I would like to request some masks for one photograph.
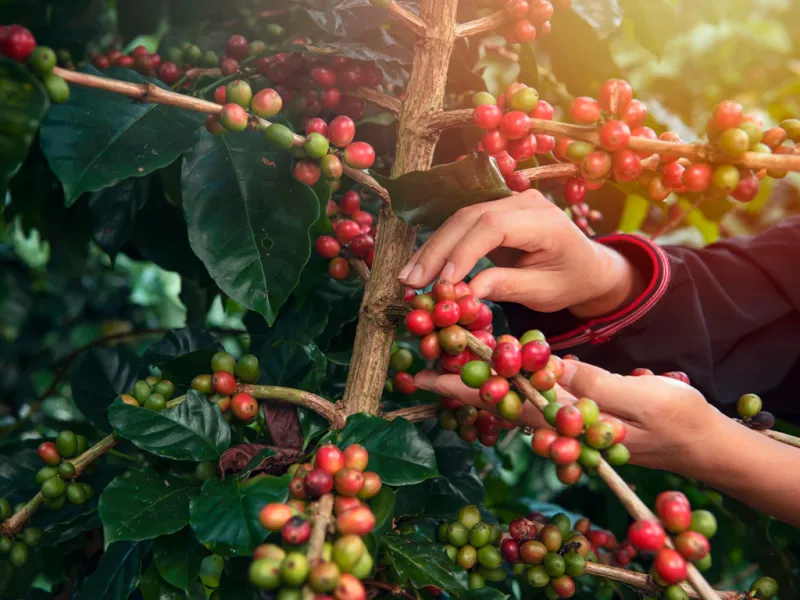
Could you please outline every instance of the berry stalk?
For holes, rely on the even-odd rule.
[[[327,530],[332,521],[332,515],[334,504],[334,499],[332,494],[329,493],[322,496],[319,501],[317,515],[315,516],[309,540],[307,555],[309,562],[312,567],[316,565],[321,559]]]
[[[643,590],[656,593],[663,592],[663,588],[656,585],[650,575],[633,571],[627,569],[600,564],[599,563],[587,562],[585,565],[585,573],[595,576],[613,580],[633,586]],[[737,591],[715,591],[715,596],[723,600],[732,600],[742,595]],[[700,598],[699,594],[689,586],[685,584],[681,586],[690,598]]]
[[[328,420],[331,425],[332,429],[341,429],[344,425],[344,418],[338,409],[338,405],[331,402],[326,399],[306,391],[276,386],[246,384],[239,385],[238,391],[248,393],[257,399],[286,402],[312,410]]]

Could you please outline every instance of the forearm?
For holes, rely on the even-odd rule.
[[[800,450],[773,440],[721,415],[718,421],[710,425],[708,439],[698,440],[696,451],[689,454],[679,470],[683,474],[703,482],[767,514],[784,521],[796,527],[800,527]]]

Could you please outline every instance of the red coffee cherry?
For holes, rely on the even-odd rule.
[[[158,67],[158,75],[159,79],[168,85],[171,85],[177,82],[181,76],[181,70],[175,62],[170,61],[166,61]]]
[[[341,250],[341,246],[337,240],[331,236],[320,236],[315,242],[315,249],[318,254],[324,258],[329,259],[338,256]]]
[[[323,66],[313,68],[310,73],[311,77],[315,83],[324,88],[330,88],[336,86],[336,74],[334,70],[327,67],[321,67]]]
[[[334,499],[334,513],[338,515],[342,514],[356,507],[361,506],[361,500],[356,497],[337,496]]]
[[[373,529],[375,525],[375,518],[369,507],[361,505],[345,512],[337,516],[336,523],[337,528],[340,534],[345,535],[353,534],[361,536],[368,535]]]
[[[610,424],[614,433],[613,444],[619,444],[625,440],[627,433],[627,427],[619,418],[608,415],[601,416],[600,421]]]
[[[566,202],[570,205],[575,205],[581,203],[586,199],[587,191],[585,180],[581,177],[576,177],[568,180],[564,186],[564,197]]]
[[[497,128],[501,123],[503,116],[503,112],[501,108],[495,105],[485,104],[475,108],[473,112],[473,121],[477,127],[488,130]]]
[[[359,235],[361,235],[361,228],[356,222],[349,220],[343,220],[338,223],[335,228],[336,240],[343,245],[347,246]]]
[[[551,350],[549,344],[540,340],[534,340],[523,345],[521,349],[522,370],[528,372],[533,373],[546,367],[551,357]]]
[[[569,437],[560,437],[553,441],[549,448],[551,460],[557,465],[565,465],[575,462],[579,459],[581,451],[581,444],[575,438]]]
[[[311,531],[311,524],[305,519],[299,516],[293,516],[287,521],[281,529],[281,537],[287,544],[294,545],[303,544],[307,542],[310,537]]]
[[[729,129],[738,127],[743,121],[743,108],[741,104],[731,101],[726,100],[717,105],[714,110],[711,119],[711,123],[715,129],[721,132]]]
[[[441,328],[449,327],[458,323],[461,316],[460,308],[457,302],[453,300],[445,300],[437,303],[434,308],[432,315],[433,320],[436,327]]]
[[[545,458],[550,458],[550,448],[554,441],[558,439],[559,437],[558,433],[550,429],[544,428],[540,428],[535,430],[531,440],[531,446],[533,451],[538,455]]]
[[[484,133],[481,140],[481,144],[484,150],[491,156],[496,155],[505,150],[507,146],[507,139],[503,133],[498,129],[492,129],[494,130],[489,130]]]
[[[509,525],[509,532],[514,540],[521,543],[526,541],[535,539],[538,534],[540,529],[535,522],[523,517],[519,517],[512,520]]]
[[[304,480],[305,489],[307,497],[312,498],[318,498],[332,490],[334,481],[332,474],[321,468],[315,468],[308,472]]]
[[[611,120],[604,124],[599,131],[599,137],[601,146],[606,150],[612,152],[624,149],[627,145],[631,135],[631,131],[629,127],[625,122],[617,120]]]
[[[595,151],[588,154],[581,162],[581,172],[588,180],[595,180],[603,178],[610,172],[612,164],[612,159],[610,154],[604,151]]]
[[[347,573],[341,573],[338,584],[334,592],[334,596],[335,600],[366,600],[366,592],[364,587],[358,579],[352,575]]]
[[[631,129],[631,136],[634,137],[646,138],[647,139],[654,140],[659,139],[657,135],[651,128],[647,127],[639,127]],[[647,151],[639,151],[638,154],[641,158],[646,158],[652,155],[654,153]]]
[[[575,99],[570,107],[569,112],[570,119],[576,123],[581,124],[590,125],[595,123],[599,120],[601,113],[601,109],[599,103],[593,98],[583,96]]]
[[[558,480],[566,485],[573,485],[579,480],[583,472],[582,466],[577,461],[566,465],[560,465],[556,467],[556,473]]]
[[[359,499],[367,501],[378,495],[382,487],[382,481],[379,475],[373,472],[364,472],[364,486],[358,496]]]
[[[375,152],[372,146],[365,142],[353,142],[344,149],[343,156],[345,163],[349,166],[356,169],[367,169],[371,167],[375,160]]]
[[[678,502],[683,503],[688,507],[690,507],[690,503],[686,495],[678,491],[665,491],[658,495],[655,502],[656,512],[659,513],[664,505],[669,502]]]
[[[215,103],[223,105],[227,103],[226,97],[227,99],[227,86],[218,86],[215,90],[214,95],[214,99]]]
[[[530,180],[521,172],[517,171],[505,177],[506,184],[509,189],[515,192],[521,193],[531,188]]]
[[[350,190],[343,195],[340,201],[340,211],[343,215],[350,216],[354,215],[356,212],[360,211],[360,203],[361,199],[357,191]]]
[[[54,442],[44,442],[37,447],[37,452],[41,460],[48,466],[55,466],[61,463],[61,457],[57,450],[56,446]]]
[[[619,182],[627,182],[634,181],[639,178],[643,169],[640,156],[635,152],[629,149],[623,149],[614,153],[612,157],[612,168],[614,176]]]
[[[359,471],[363,471],[367,468],[369,457],[368,452],[361,444],[352,444],[343,451],[344,459],[344,466]]]
[[[333,279],[342,280],[348,276],[350,271],[350,264],[347,259],[340,257],[336,257],[331,260],[328,267],[328,273]]]
[[[743,175],[741,176],[738,186],[730,194],[733,198],[741,202],[750,202],[758,195],[760,182],[754,171],[748,171]]]
[[[467,287],[467,295],[460,296],[456,301],[458,307],[460,312],[458,323],[464,325],[468,325],[474,322],[479,317],[482,304],[478,299],[471,295],[469,288]]]
[[[431,292],[433,299],[437,302],[441,302],[447,300],[456,300],[456,296],[455,285],[444,280],[438,280],[434,285]]]
[[[26,28],[20,25],[11,25],[0,28],[0,54],[19,62],[26,62],[29,58],[36,48],[36,40],[30,31]]]
[[[451,354],[446,352],[440,356],[438,365],[443,371],[456,374],[460,373],[462,367],[471,359],[469,350],[465,350],[458,354]]]
[[[676,551],[670,548],[662,548],[656,556],[653,565],[655,571],[666,584],[673,585],[681,582],[686,579],[688,572],[688,567],[685,559]]]
[[[520,561],[520,544],[512,538],[507,538],[501,544],[500,550],[504,561],[513,564]]]
[[[640,101],[634,98],[623,111],[620,116],[628,125],[632,130],[642,126],[646,119],[648,112],[646,106]]]
[[[243,131],[247,128],[248,118],[248,114],[242,107],[237,104],[232,103],[228,103],[223,106],[219,116],[220,122],[227,130],[238,132]]]
[[[355,135],[355,124],[352,118],[341,115],[336,117],[329,123],[328,132],[328,137],[332,145],[340,148],[344,148],[351,144]]]
[[[628,82],[620,79],[609,79],[602,85],[598,94],[598,103],[602,109],[614,115],[622,116],[632,100],[633,94],[632,89]]]
[[[700,533],[693,531],[685,531],[676,536],[675,541],[675,547],[687,560],[694,561],[701,560],[709,554],[710,550],[710,544],[708,539]]]
[[[666,187],[674,189],[680,188],[684,183],[684,176],[685,168],[676,162],[670,163],[663,166],[662,171],[662,179]]]
[[[306,135],[310,135],[312,133],[317,133],[323,136],[327,137],[328,131],[328,125],[324,120],[320,118],[314,117],[315,118],[308,119],[306,123],[305,128]]]
[[[244,422],[248,422],[255,418],[258,412],[259,405],[255,398],[249,393],[242,392],[233,396],[231,400],[230,407],[235,417]]]
[[[691,526],[691,507],[680,498],[664,500],[657,508],[658,515],[664,525],[670,532],[675,533],[686,531]]]
[[[585,534],[588,540],[595,548],[614,549],[617,545],[615,537],[611,532],[604,530],[593,530]]]
[[[356,257],[364,257],[370,250],[374,249],[375,243],[374,238],[366,233],[362,233],[354,238],[349,247],[351,254]]]
[[[479,389],[479,395],[484,402],[494,405],[498,404],[509,391],[510,387],[508,380],[502,377],[497,376],[495,377],[491,377],[484,382]]]
[[[651,376],[655,374],[650,370],[645,368],[636,368],[631,372],[631,376]]]
[[[270,503],[263,507],[259,513],[259,520],[264,527],[270,531],[280,531],[288,521],[293,516],[294,512],[288,505],[280,503]]]
[[[431,313],[423,309],[417,309],[412,311],[406,316],[405,321],[406,326],[410,333],[418,337],[424,336],[434,331],[435,327],[434,321]]]
[[[655,552],[664,547],[666,539],[666,535],[661,525],[654,521],[641,520],[635,522],[629,527],[628,534],[628,538],[633,545],[640,550],[647,552]]]
[[[576,438],[583,432],[583,417],[581,411],[573,405],[568,405],[560,408],[556,414],[556,428],[561,435]]]
[[[505,342],[498,344],[493,353],[492,360],[492,365],[497,373],[502,377],[509,378],[519,373],[522,365],[522,357],[521,350],[512,343]]]
[[[435,360],[440,356],[441,352],[441,345],[440,345],[437,333],[433,332],[421,338],[419,348],[421,356],[426,360]]]
[[[236,391],[237,383],[234,375],[226,371],[218,371],[213,374],[212,379],[212,388],[215,392],[224,396],[230,396]]]
[[[551,104],[546,101],[540,99],[535,109],[529,113],[530,117],[549,121],[553,119],[554,114],[554,110]]]
[[[92,64],[95,68],[100,69],[105,69],[109,68],[111,63],[108,57],[101,55],[97,55],[92,58]]]
[[[686,373],[678,371],[673,371],[662,374],[662,377],[666,377],[671,378],[686,384],[690,386],[690,379]]]
[[[364,486],[364,477],[361,471],[348,467],[343,467],[335,476],[335,486],[338,493],[344,496],[355,496],[361,491]]]
[[[502,152],[493,157],[497,165],[500,172],[504,177],[509,175],[514,172],[517,162],[508,152]]]
[[[417,387],[414,383],[414,376],[407,372],[397,372],[393,378],[393,384],[395,391],[405,395],[410,395],[417,391]]]
[[[533,374],[530,378],[531,384],[540,392],[546,391],[554,388],[558,378],[554,372],[548,369],[543,369]]]
[[[327,443],[321,447],[317,451],[315,459],[315,466],[327,472],[334,476],[344,465],[344,454],[340,449],[331,443]]]
[[[294,165],[293,174],[295,178],[309,186],[315,185],[321,176],[321,171],[318,163],[311,159],[301,159]]]

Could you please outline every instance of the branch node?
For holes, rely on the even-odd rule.
[[[457,26],[456,31],[458,37],[467,37],[495,29],[504,23],[508,20],[508,15],[505,11],[501,9],[487,16],[464,23]]]
[[[428,28],[426,23],[418,16],[395,1],[389,6],[388,11],[394,18],[418,36],[426,36]]]

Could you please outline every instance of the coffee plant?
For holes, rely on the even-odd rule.
[[[747,93],[724,86],[659,90],[642,67],[630,68],[630,83],[610,52],[680,53],[680,28],[712,28],[718,3],[754,37],[781,37],[758,28],[752,5],[745,13],[727,3],[635,2],[633,0],[293,0],[128,3],[9,1],[0,6],[0,197],[3,199],[0,413],[0,598],[365,600],[377,597],[766,599],[798,596],[798,532],[689,479],[632,466],[625,421],[603,413],[591,397],[560,404],[557,389],[568,356],[556,356],[545,332],[508,333],[501,308],[474,296],[469,281],[477,272],[441,278],[421,292],[401,285],[398,278],[413,250],[458,210],[536,188],[565,211],[582,234],[642,230],[655,239],[695,227],[708,242],[725,216],[758,227],[759,211],[800,169],[800,106],[747,110],[768,67],[767,49],[753,65],[736,53],[736,43],[716,41],[748,71]],[[744,389],[737,405],[738,424],[797,448],[799,440]],[[426,367],[457,375],[480,399],[474,404],[417,390],[414,375]],[[689,60],[678,70],[703,83],[714,76]],[[523,415],[538,410],[548,425],[532,430]],[[645,364],[631,376],[657,377]],[[682,372],[660,374],[692,384]]]

